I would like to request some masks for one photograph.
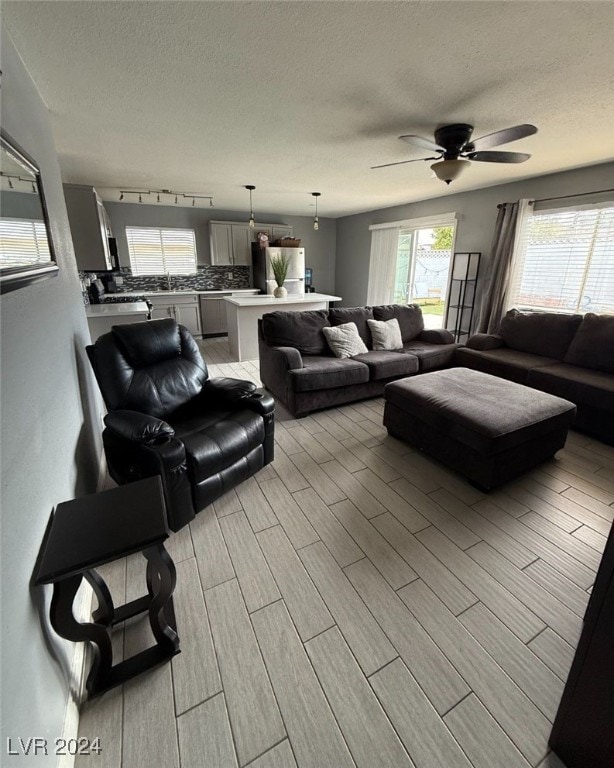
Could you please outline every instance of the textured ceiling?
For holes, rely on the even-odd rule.
[[[413,201],[614,159],[614,50],[612,46],[613,2],[328,2],[260,2],[3,2],[3,18],[51,113],[64,178],[106,190],[124,188],[168,188],[214,196],[216,207],[243,210],[249,200],[242,184],[255,184],[254,210],[298,215],[313,212],[311,191],[321,191],[320,215],[335,216]],[[475,137],[520,123],[535,123],[539,134],[501,148],[532,153],[530,161],[518,166],[475,163],[450,188],[433,178],[427,162],[370,171],[371,165],[427,155],[397,139],[402,132],[431,136],[435,126],[453,122],[471,122]]]

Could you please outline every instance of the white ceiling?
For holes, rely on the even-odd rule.
[[[312,190],[321,192],[320,215],[335,216],[413,201],[614,159],[614,50],[612,46],[613,2],[378,2],[3,2],[3,18],[50,111],[65,181],[93,184],[112,200],[120,188],[167,188],[213,196],[217,208],[244,210],[249,200],[243,184],[255,184],[254,211],[302,215],[313,213]],[[474,163],[450,188],[432,177],[427,162],[370,171],[371,165],[429,155],[398,140],[400,133],[416,133],[431,137],[436,125],[469,121],[478,136],[524,122],[538,125],[539,134],[501,148],[533,154],[524,165]]]

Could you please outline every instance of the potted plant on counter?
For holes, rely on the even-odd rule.
[[[287,290],[284,285],[290,262],[290,258],[282,254],[278,256],[271,256],[270,261],[274,277],[277,284],[273,294],[275,298],[287,298]]]

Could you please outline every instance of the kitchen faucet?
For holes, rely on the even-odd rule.
[[[172,290],[172,284],[170,271],[167,271],[166,273],[168,289],[169,291]]]

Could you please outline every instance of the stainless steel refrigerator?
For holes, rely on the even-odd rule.
[[[252,246],[252,256],[254,287],[268,294],[272,294],[276,286],[270,260],[272,256],[279,256],[283,255],[289,258],[290,262],[284,286],[287,290],[289,295],[303,295],[305,291],[305,248],[270,247],[261,248],[255,242]]]

